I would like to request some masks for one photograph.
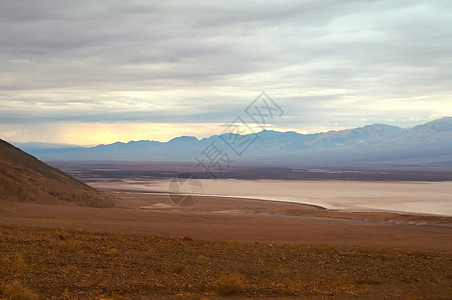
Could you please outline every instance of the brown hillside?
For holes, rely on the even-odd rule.
[[[112,206],[112,202],[107,195],[99,192],[85,184],[55,168],[51,167],[19,149],[0,139],[0,200],[41,203],[55,203],[66,204],[71,203],[79,205],[102,207]]]

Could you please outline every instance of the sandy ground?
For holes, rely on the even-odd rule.
[[[387,213],[351,213],[327,210],[313,206],[289,203],[233,198],[211,197],[203,197],[197,205],[189,209],[182,209],[171,205],[167,195],[122,193],[117,195],[117,206],[123,208],[92,208],[69,205],[47,205],[4,202],[0,203],[0,225],[18,225],[86,230],[101,230],[115,232],[130,232],[160,234],[172,236],[187,236],[199,239],[283,242],[292,242],[310,244],[361,245],[370,246],[401,247],[440,249],[452,249],[452,218],[448,217],[406,215]]]

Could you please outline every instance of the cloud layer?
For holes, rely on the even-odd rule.
[[[286,112],[275,126],[303,131],[325,128],[343,128],[378,122],[406,126],[452,114],[451,94],[452,70],[452,1],[324,1],[271,1],[225,2],[199,1],[187,3],[172,1],[110,1],[106,2],[80,1],[0,1],[0,135],[16,125],[32,131],[36,124],[52,127],[56,124],[117,123],[137,124],[176,123],[193,124],[192,132],[194,136],[200,124],[214,124],[230,122],[264,89]],[[216,133],[217,126],[212,126],[212,134]]]

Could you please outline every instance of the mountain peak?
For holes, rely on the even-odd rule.
[[[363,127],[360,128],[387,128],[400,129],[400,127],[392,125],[385,124],[379,123],[373,123],[375,124],[366,125]]]
[[[171,143],[178,142],[176,143],[185,142],[196,142],[199,140],[196,137],[192,136],[179,136],[181,137],[177,137],[172,139],[167,143]]]
[[[452,117],[442,117],[444,118],[437,119],[414,127],[413,129],[417,131],[427,130],[440,131],[452,131]]]

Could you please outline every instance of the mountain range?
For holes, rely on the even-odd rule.
[[[196,137],[186,136],[177,137],[167,142],[150,141],[146,140],[123,143],[119,142],[111,144],[92,147],[85,147],[32,143],[24,144],[16,143],[16,145],[31,154],[45,161],[106,161],[110,160],[133,161],[163,161],[206,162],[212,159],[213,155],[224,162],[261,163],[345,164],[397,165],[452,166],[452,117],[446,117],[407,129],[383,124],[375,124],[351,129],[311,134],[302,134],[291,131],[285,132],[266,130],[257,133],[245,135],[226,133],[198,140]]]

